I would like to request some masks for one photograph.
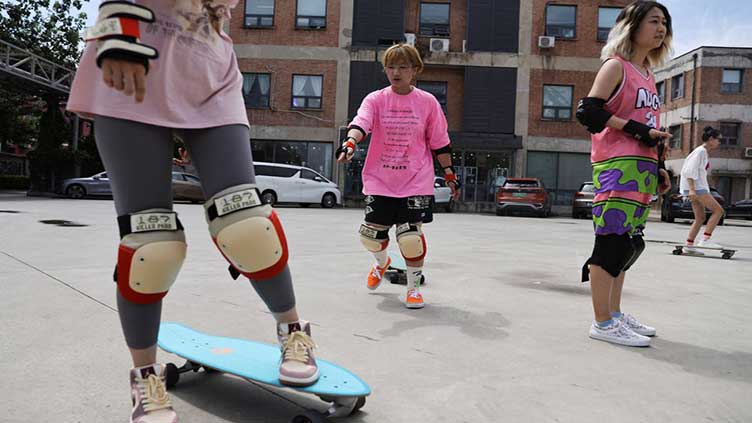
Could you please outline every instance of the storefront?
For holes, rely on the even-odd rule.
[[[257,162],[268,162],[304,166],[312,169],[323,175],[328,179],[332,179],[333,151],[331,143],[319,142],[287,141],[251,140],[253,160]]]

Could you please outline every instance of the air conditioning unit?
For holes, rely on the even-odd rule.
[[[746,147],[744,151],[744,158],[747,158],[752,159],[752,147]]]
[[[416,40],[416,34],[412,33],[406,33],[404,34],[405,38],[405,44],[415,46]]]
[[[431,38],[429,46],[431,52],[449,52],[449,39],[441,38]]]
[[[538,47],[541,48],[553,48],[555,45],[555,37],[551,36],[539,36],[538,39]]]

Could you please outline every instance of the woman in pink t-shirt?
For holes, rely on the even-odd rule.
[[[669,138],[670,134],[660,131],[660,104],[651,67],[659,65],[670,53],[672,37],[671,18],[665,6],[653,1],[636,1],[621,11],[601,53],[604,62],[587,97],[579,102],[576,118],[593,134],[591,157],[596,194],[593,204],[593,216],[595,231],[595,243],[593,251],[583,268],[583,281],[591,278],[592,300],[595,318],[588,332],[591,338],[629,346],[648,346],[656,332],[655,328],[642,324],[634,317],[621,311],[621,294],[626,272],[636,261],[644,249],[643,233],[649,212],[650,199],[658,190],[662,193],[670,189],[670,180],[659,159],[658,147],[662,139]]]
[[[130,378],[133,407],[129,421],[139,423],[179,421],[165,389],[165,366],[156,362],[156,344],[160,324],[162,300],[175,280],[187,252],[183,227],[172,207],[172,173],[173,137],[181,138],[200,177],[206,201],[204,208],[212,240],[229,263],[231,276],[245,275],[275,317],[277,335],[283,351],[278,375],[281,382],[293,385],[311,385],[320,376],[313,354],[314,344],[310,336],[310,323],[298,318],[289,266],[287,243],[279,218],[271,206],[261,203],[255,183],[250,145],[249,126],[242,96],[242,79],[230,39],[220,28],[237,0],[140,0],[135,1],[105,1],[100,5],[98,23],[87,33],[88,44],[72,87],[68,110],[94,118],[96,143],[111,184],[121,238],[115,274],[118,310],[124,335],[134,363]]]
[[[384,69],[391,85],[366,96],[349,128],[346,139],[337,151],[338,162],[349,162],[353,157],[357,144],[370,134],[371,138],[362,174],[364,194],[366,198],[365,222],[359,230],[361,240],[366,249],[372,252],[376,260],[367,278],[367,287],[372,290],[378,287],[390,263],[386,249],[389,241],[388,232],[392,225],[396,225],[396,237],[401,252],[406,261],[407,289],[405,304],[408,308],[423,308],[425,303],[419,289],[423,278],[422,269],[427,247],[421,225],[432,221],[432,206],[434,182],[434,155],[444,170],[444,175],[456,199],[459,193],[459,183],[452,167],[451,151],[446,119],[440,105],[434,96],[412,85],[413,80],[424,68],[417,50],[411,45],[399,44],[391,47],[384,53]]]

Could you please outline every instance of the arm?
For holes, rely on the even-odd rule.
[[[338,163],[346,163],[352,160],[358,143],[362,141],[372,129],[375,106],[373,103],[373,96],[369,94],[363,101],[355,117],[349,127],[345,140],[342,141],[341,146],[334,152]]]
[[[455,200],[459,198],[461,188],[461,184],[458,180],[455,173],[452,163],[451,148],[448,152],[442,152],[436,154],[436,158],[440,165],[444,171],[444,177],[452,191],[452,196]],[[450,148],[448,146],[444,148]]]

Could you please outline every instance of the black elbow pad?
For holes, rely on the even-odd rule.
[[[433,150],[434,155],[447,154],[451,154],[452,152],[451,144],[449,144],[445,146],[435,150]]]
[[[594,97],[586,97],[579,100],[576,112],[576,118],[589,132],[594,134],[602,132],[605,129],[607,121],[611,118],[612,114],[604,109],[606,100]]]

